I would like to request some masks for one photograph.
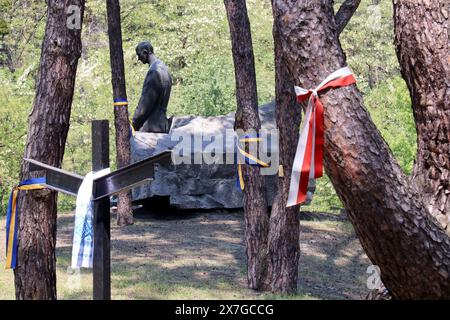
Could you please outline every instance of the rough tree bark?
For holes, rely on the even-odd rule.
[[[81,54],[81,29],[71,29],[66,26],[68,7],[75,4],[80,10],[80,22],[83,16],[85,0],[68,0],[62,1],[48,0],[48,15],[45,36],[43,41],[39,73],[36,94],[29,120],[25,157],[34,159],[56,167],[60,167],[63,157],[68,130],[78,60]],[[17,268],[14,270],[16,295],[16,299],[56,299],[56,259],[55,255],[56,233],[57,193],[47,190],[40,191],[20,192],[19,201],[19,232]],[[34,173],[30,173],[26,162],[22,162],[20,178],[25,179],[38,176]]]
[[[120,5],[119,0],[106,0],[107,9],[109,42],[113,95],[114,99],[127,99],[125,77],[125,72],[123,55],[122,40],[120,10]],[[116,155],[118,168],[126,166],[130,164],[130,127],[128,109],[126,106],[114,106],[116,138]],[[117,214],[117,225],[133,225],[132,202],[131,191],[127,191],[118,194]]]
[[[340,7],[338,11],[335,16],[336,26],[336,32],[339,36],[340,35],[342,31],[343,31],[357,9],[361,1],[362,0],[346,0]]]
[[[273,29],[275,64],[276,118],[279,134],[279,145],[280,163],[284,169],[284,176],[278,178],[278,186],[269,221],[268,250],[268,269],[265,284],[265,290],[286,294],[292,294],[297,291],[298,271],[298,263],[300,255],[299,240],[299,206],[286,208],[293,162],[295,155],[295,147],[298,143],[299,131],[291,128],[299,128],[301,120],[301,106],[297,104],[293,87],[295,83],[291,76],[284,60],[280,36],[274,23]],[[361,2],[360,0],[346,0],[341,6],[336,15],[337,31],[338,35],[342,32]]]
[[[298,143],[299,131],[292,128],[299,128],[301,120],[301,107],[297,104],[294,89],[294,82],[286,66],[280,41],[280,36],[274,23],[273,30],[275,65],[276,120],[279,136],[279,164],[283,166],[284,176],[278,178],[277,192],[275,196],[269,222],[268,247],[268,269],[265,284],[265,290],[286,294],[292,294],[297,291],[298,265],[300,255],[299,238],[299,206],[286,208],[293,162],[295,154],[295,147]]]
[[[448,1],[443,0],[430,2],[421,0],[415,1],[394,1],[395,25],[395,42],[402,73],[410,91],[418,137],[418,152],[412,176],[412,181],[420,190],[431,214],[437,218],[443,228],[447,228],[447,232],[450,236],[450,99],[450,64],[448,59],[449,55],[449,19],[450,9]]]
[[[235,123],[235,130],[253,130],[257,133],[261,127],[258,110],[255,69],[250,27],[245,0],[224,0],[228,19],[231,37],[235,74],[236,86],[237,108]],[[268,224],[267,202],[265,196],[264,177],[260,175],[260,168],[255,166],[243,165],[243,172],[245,184],[244,194],[245,230],[247,261],[247,278],[249,287],[258,290],[263,287],[264,274],[267,269],[266,261]]]
[[[355,85],[331,90],[320,96],[325,108],[325,169],[346,209],[361,243],[372,262],[380,267],[382,280],[394,298],[450,298],[450,240],[445,231],[429,213],[427,209],[428,204],[422,195],[422,187],[410,182],[401,169],[363,105],[363,97]],[[319,0],[312,1],[274,0],[275,22],[281,35],[283,50],[290,72],[302,87],[313,88],[332,72],[346,65],[345,58],[338,40],[332,2]],[[426,5],[421,0],[417,5],[426,6],[428,13],[422,17],[429,19],[438,14],[439,6]],[[426,37],[420,37],[419,46],[428,41]],[[415,37],[415,33],[408,36]]]

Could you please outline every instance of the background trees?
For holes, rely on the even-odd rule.
[[[169,110],[173,114],[222,114],[235,109],[233,68],[225,9],[222,1],[211,2],[202,0],[152,3],[131,0],[123,3],[123,18],[125,63],[131,75],[129,84],[130,112],[137,102],[142,79],[145,75],[145,66],[135,65],[134,47],[141,38],[152,37],[161,57],[168,62],[177,81]],[[348,63],[359,76],[358,85],[364,96],[365,104],[373,120],[401,166],[395,170],[401,178],[401,171],[408,173],[412,170],[415,151],[416,132],[406,85],[400,77],[399,68],[392,43],[393,37],[392,3],[363,0],[358,11],[340,36],[341,43],[348,57]],[[12,69],[2,62],[0,95],[5,99],[0,110],[0,123],[0,200],[5,207],[7,193],[18,180],[19,165],[26,136],[26,120],[35,92],[39,54],[45,27],[46,7],[42,1],[1,1],[1,15],[7,27],[2,43],[11,49]],[[90,137],[89,121],[96,117],[112,119],[111,112],[108,48],[103,0],[93,0],[86,9],[86,26],[83,37],[85,44],[76,86],[76,94],[63,167],[84,174],[89,166],[88,142]],[[254,30],[255,65],[259,104],[274,98],[274,64],[271,19],[272,14],[269,2],[248,1],[250,21]],[[419,64],[407,57],[417,55],[428,69],[428,59],[435,56],[436,48],[423,48],[418,41],[413,47],[402,46],[401,41],[413,28],[420,27],[428,31],[420,36],[426,38],[435,33],[433,24],[416,22],[412,27],[402,23],[397,26],[399,56],[406,61],[402,67],[410,74],[408,82],[411,89],[423,92],[424,101],[436,94],[423,87],[430,79],[416,79],[413,72]],[[437,150],[435,142],[419,159],[423,164],[416,166],[417,181],[432,177],[436,183],[427,199],[434,198],[433,207],[440,208],[447,189],[442,169],[436,170],[435,163],[445,163],[445,149]],[[424,141],[445,141],[445,135],[441,138],[448,109],[445,103],[438,103],[435,114],[416,115],[420,128],[428,133],[418,137]],[[324,178],[319,183],[313,205],[304,209],[337,212],[343,207],[328,179]],[[405,21],[406,14],[424,7],[422,1],[411,7],[400,1],[397,7],[397,15]],[[435,76],[445,74],[445,68],[429,75],[440,90],[436,96],[442,96],[441,79]],[[419,11],[419,16],[413,15],[417,22],[427,12],[439,21],[444,21],[443,14],[429,10]],[[59,204],[61,211],[72,208],[73,202],[65,197],[60,197]],[[332,69],[332,64],[315,76],[311,70],[311,84]],[[442,221],[443,212],[448,209],[445,205],[436,212]],[[442,121],[434,127],[436,133],[423,128]],[[342,1],[336,1],[336,8]],[[444,13],[446,8],[438,7]]]
[[[127,70],[128,99],[130,103],[129,112],[134,112],[146,70],[145,66],[136,63],[134,48],[140,39],[155,39],[155,48],[173,71],[174,79],[173,95],[169,107],[169,114],[191,114],[214,115],[230,112],[236,109],[233,63],[225,8],[222,1],[195,0],[192,6],[188,6],[188,1],[153,3],[131,0],[122,3],[122,22],[124,57]],[[348,56],[348,63],[358,75],[358,85],[365,95],[365,101],[371,116],[405,171],[410,173],[415,155],[415,143],[416,135],[414,121],[410,108],[410,98],[405,84],[400,75],[393,42],[393,9],[391,3],[385,1],[374,7],[371,1],[363,0],[359,8],[339,38]],[[8,24],[8,32],[3,42],[11,48],[15,71],[11,72],[7,66],[0,67],[0,95],[6,99],[0,109],[0,120],[4,125],[0,126],[0,193],[6,194],[1,202],[0,212],[4,212],[9,191],[18,179],[19,165],[25,142],[27,117],[35,94],[35,83],[46,18],[46,5],[38,1],[13,1],[1,13]],[[110,120],[112,125],[109,50],[104,0],[93,0],[88,3],[85,13],[83,36],[84,46],[80,62],[71,117],[71,129],[68,136],[63,168],[82,174],[87,173],[90,167],[89,151],[90,121],[96,117]],[[252,30],[259,105],[275,98],[275,93],[272,24],[272,12],[270,3],[250,0],[247,4]],[[329,180],[325,177],[318,182],[315,200],[307,209],[338,213],[342,206]],[[365,61],[377,67],[380,81],[371,90],[367,83],[369,78]],[[60,211],[71,210],[74,203],[71,197],[60,195],[58,201]],[[380,12],[380,18],[377,23],[368,23],[372,13],[377,6]],[[115,158],[115,146],[111,145],[112,168],[116,167]],[[114,140],[114,130],[111,130],[110,142]],[[184,66],[179,64],[180,58],[185,60]],[[336,1],[336,12],[341,2]],[[154,26],[149,29],[149,20]]]
[[[125,70],[123,54],[122,38],[120,8],[120,4],[118,0],[108,0],[106,3],[108,25],[109,45],[112,85],[114,99],[127,99]],[[130,133],[130,128],[128,106],[114,106],[114,114],[116,150],[116,155],[118,167],[124,167],[130,164],[131,160]],[[132,198],[131,191],[122,192],[118,195],[117,214],[117,223],[120,225],[133,225]]]

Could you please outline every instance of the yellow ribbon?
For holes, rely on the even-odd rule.
[[[117,101],[119,102],[114,102],[113,105],[116,106],[128,106],[128,102],[122,101]]]
[[[10,206],[8,209],[9,226],[8,230],[7,239],[6,265],[6,269],[15,268],[16,261],[17,257],[16,258],[17,253],[15,250],[17,245],[14,240],[17,232],[16,220],[17,212],[17,199],[19,191],[24,191],[39,190],[47,188],[39,184],[34,183],[32,184],[27,184],[21,185],[14,187],[11,196]]]
[[[237,148],[240,154],[244,156],[245,161],[248,159],[254,162],[258,165],[262,167],[269,167],[269,164],[248,153],[240,147],[238,143]],[[239,183],[241,190],[244,190],[245,186],[244,181],[242,170],[242,164],[240,164],[238,159],[238,173]],[[239,139],[239,142],[244,143],[254,142],[258,142],[262,141],[262,139],[258,137],[245,137]],[[253,165],[255,164],[250,164]]]
[[[113,105],[116,106],[124,106],[128,107],[128,102],[124,100],[120,99],[117,99],[119,100],[113,102]],[[133,126],[131,119],[129,119],[129,122],[131,131],[131,135],[134,136],[135,136],[135,132],[136,132]]]
[[[132,136],[135,136],[135,130],[133,126],[132,121],[133,120],[129,119],[130,129],[131,127],[131,132]]]

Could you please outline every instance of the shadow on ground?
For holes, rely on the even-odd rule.
[[[169,214],[149,213],[142,209],[136,211],[135,225],[119,228],[112,220],[112,299],[255,299],[274,298],[273,295],[260,294],[246,288],[246,268],[245,247],[243,241],[244,232],[242,211],[173,211]],[[307,215],[308,220],[301,221],[301,253],[298,283],[299,295],[289,298],[302,299],[362,299],[368,291],[365,285],[366,269],[370,264],[359,243],[350,224],[343,218],[315,213]],[[70,260],[73,219],[73,214],[61,214],[58,219],[58,243],[57,248],[58,268],[66,270]],[[90,271],[82,271],[83,285],[77,290],[62,289],[64,299],[89,299],[91,295],[91,285],[92,277]]]

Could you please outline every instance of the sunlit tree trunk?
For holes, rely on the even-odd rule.
[[[107,9],[110,58],[112,81],[112,86],[114,99],[127,99],[125,76],[125,71],[123,55],[121,26],[120,9],[120,5],[119,0],[107,0],[106,5]],[[117,163],[119,168],[126,166],[130,164],[131,151],[130,146],[130,128],[128,108],[124,106],[115,106],[114,109],[116,137],[116,149]],[[117,215],[117,225],[133,225],[132,200],[131,191],[125,191],[118,194]]]
[[[450,100],[449,19],[450,9],[449,2],[443,0],[430,2],[421,0],[413,1],[403,1],[394,1],[395,21],[395,32],[397,55],[400,62],[402,74],[410,90],[418,138],[418,152],[412,176],[412,181],[420,190],[430,212],[450,234]]]
[[[224,0],[227,13],[230,31],[235,72],[236,86],[237,109],[235,123],[235,130],[240,129],[246,131],[251,129],[257,132],[261,127],[258,110],[255,69],[250,27],[245,0]],[[267,269],[266,259],[267,247],[268,220],[267,203],[265,195],[264,177],[260,175],[260,167],[245,165],[243,171],[245,181],[244,198],[245,223],[246,229],[245,235],[247,258],[247,276],[249,288],[260,290],[263,285],[264,275]]]
[[[81,54],[81,26],[85,2],[84,0],[68,0],[62,1],[48,0],[48,15],[44,40],[42,46],[41,58],[35,98],[29,120],[26,148],[24,156],[57,167],[61,166],[68,131],[78,59]],[[20,192],[19,205],[19,233],[17,266],[14,272],[15,276],[16,299],[56,299],[56,259],[55,255],[56,233],[57,193],[47,190]],[[30,173],[27,163],[23,161],[20,176],[22,180],[35,177],[36,173]],[[70,28],[68,24],[68,19],[80,19],[77,21],[69,21]],[[72,11],[68,10],[71,5],[75,6]]]
[[[301,118],[301,108],[296,101],[294,89],[294,82],[287,68],[283,54],[280,36],[275,23],[273,29],[275,65],[276,118],[277,127],[279,131],[279,148],[280,164],[283,168],[283,175],[277,178],[277,192],[275,196],[269,222],[268,247],[268,268],[265,289],[269,291],[287,294],[292,294],[297,291],[298,267],[300,253],[299,240],[299,206],[286,207],[292,169],[292,165],[299,136],[299,129]]]

